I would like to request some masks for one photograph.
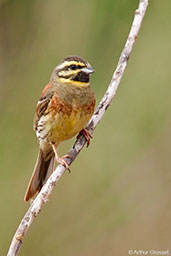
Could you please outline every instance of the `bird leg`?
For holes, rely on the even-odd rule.
[[[57,150],[55,144],[52,143],[51,146],[52,144],[52,148],[54,152],[56,160],[59,164],[62,164],[67,170],[68,168],[69,173],[70,171],[70,167],[69,166],[64,159],[67,158],[71,158],[71,156],[67,154],[68,155],[64,155],[64,156],[60,158],[57,152]]]
[[[83,128],[79,133],[77,137],[77,140],[82,134],[84,136],[87,142],[87,148],[90,144],[90,141],[93,137],[87,129]]]

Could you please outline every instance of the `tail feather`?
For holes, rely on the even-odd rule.
[[[25,195],[24,200],[27,201],[33,197],[37,192],[39,192],[46,181],[48,179],[54,168],[54,154],[46,161],[44,160],[42,151],[40,149],[38,155],[38,156],[34,170],[32,175]]]

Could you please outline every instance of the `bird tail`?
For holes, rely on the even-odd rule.
[[[52,154],[48,160],[46,160],[44,159],[42,150],[40,148],[38,155],[35,167],[32,175],[27,189],[25,195],[24,199],[26,202],[33,197],[36,193],[40,191],[42,187],[45,183],[47,179],[48,179],[54,168],[54,154]]]

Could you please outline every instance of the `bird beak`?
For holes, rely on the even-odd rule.
[[[81,69],[81,71],[86,72],[84,73],[90,74],[96,71],[93,69],[91,65],[87,65],[87,67]]]

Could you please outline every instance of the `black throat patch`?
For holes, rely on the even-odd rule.
[[[80,71],[76,76],[72,78],[73,81],[88,82],[89,82],[89,74],[86,73],[82,71]]]

